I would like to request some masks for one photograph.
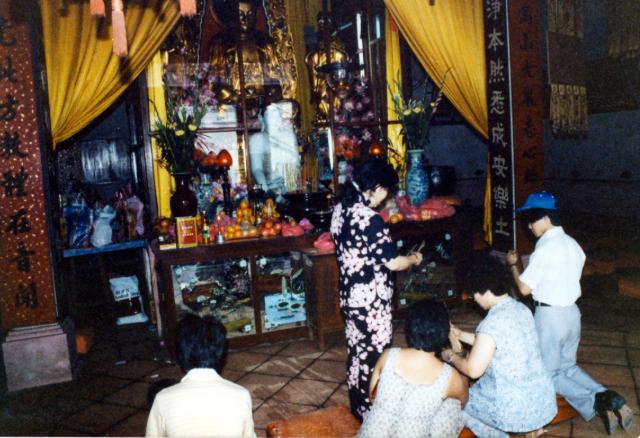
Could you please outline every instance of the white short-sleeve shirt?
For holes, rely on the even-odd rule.
[[[520,276],[520,280],[532,289],[532,295],[534,300],[554,306],[570,306],[581,296],[580,279],[586,257],[582,249],[576,241],[565,233],[562,227],[558,226],[548,230],[538,239],[534,251],[530,257],[528,266]]]

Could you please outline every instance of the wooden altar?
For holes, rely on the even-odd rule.
[[[250,307],[252,312],[251,327],[246,333],[234,332],[229,335],[229,347],[236,348],[268,342],[276,342],[289,339],[307,337],[318,341],[320,348],[324,348],[329,339],[340,339],[343,335],[343,323],[338,300],[338,268],[334,253],[321,253],[312,246],[317,235],[311,234],[298,237],[280,237],[229,242],[184,249],[160,250],[157,244],[153,245],[156,254],[161,283],[161,316],[164,329],[162,334],[172,355],[175,347],[175,328],[181,312],[186,309],[181,302],[181,287],[189,287],[175,280],[177,269],[196,264],[208,266],[212,263],[224,263],[234,259],[245,260],[251,287]],[[259,265],[264,257],[286,256],[292,253],[304,272],[304,299],[306,311],[305,321],[294,324],[284,324],[271,328],[266,317],[267,297],[279,291],[279,277],[261,272]],[[446,300],[454,306],[459,300],[460,292],[464,287],[464,273],[466,269],[466,253],[470,247],[469,234],[465,233],[461,214],[452,217],[418,222],[408,222],[391,225],[391,232],[395,242],[401,241],[406,250],[418,242],[425,241],[427,249],[432,241],[445,233],[450,233],[453,245],[453,268],[455,272],[455,292]],[[396,293],[395,304],[397,318],[402,318],[402,309]]]

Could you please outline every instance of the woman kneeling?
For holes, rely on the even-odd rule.
[[[526,306],[510,297],[508,293],[513,287],[512,278],[504,265],[494,258],[487,256],[472,267],[469,277],[470,290],[474,292],[474,300],[488,313],[478,326],[475,334],[462,331],[452,325],[452,334],[473,347],[467,359],[463,358],[448,350],[443,351],[443,359],[452,364],[462,373],[478,381],[469,389],[469,400],[463,412],[464,424],[478,436],[485,438],[508,437],[507,431],[519,433],[536,431],[553,419],[557,412],[555,393],[552,380],[543,365],[533,316]]]

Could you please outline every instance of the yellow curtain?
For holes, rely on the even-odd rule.
[[[389,120],[397,120],[398,116],[394,108],[392,96],[401,93],[401,73],[400,38],[397,26],[387,9],[385,17],[386,68],[387,96],[387,116]],[[404,184],[404,179],[406,171],[405,162],[405,147],[400,134],[401,128],[401,124],[389,124],[387,131],[387,135],[389,142],[389,147],[396,153],[389,153],[389,160],[391,165],[398,170],[398,175],[402,185]]]
[[[307,25],[315,25],[317,13],[322,10],[322,4],[320,0],[285,0],[285,6],[289,26],[292,36],[296,62],[298,66],[298,85],[296,93],[296,99],[300,105],[301,111],[301,124],[303,129],[307,132],[311,129],[311,123],[313,119],[314,109],[310,102],[311,94],[311,89],[308,71],[305,61],[306,51],[304,36],[304,27]]]
[[[154,129],[158,120],[166,122],[166,111],[165,100],[162,75],[163,76],[165,62],[161,53],[158,50],[147,68],[147,83],[148,89],[150,128]],[[171,217],[170,204],[171,191],[173,179],[168,171],[163,167],[159,165],[160,151],[156,140],[152,138],[152,149],[154,181],[157,205],[157,212],[158,216]]]
[[[437,1],[432,5],[425,0],[384,0],[385,4],[421,65],[435,82],[441,82],[446,71],[451,68],[445,84],[445,94],[460,113],[484,138],[488,138],[488,113],[486,93],[486,68],[484,39],[483,0],[453,1]],[[489,243],[492,239],[491,228],[491,197],[489,168],[487,167],[484,208],[485,212],[484,222],[485,238]]]
[[[40,0],[42,12],[44,42],[53,146],[77,133],[109,107],[126,89],[145,68],[179,18],[178,3],[173,1],[149,0],[142,2],[125,2],[126,27],[129,46],[129,55],[125,60],[112,55],[112,45],[110,20],[90,16],[88,1],[72,2],[65,0]]]
[[[441,82],[446,71],[451,68],[445,84],[445,94],[460,113],[483,137],[488,138],[488,116],[486,96],[486,78],[483,15],[482,0],[462,1],[437,1],[432,5],[425,0],[385,0],[385,4],[415,55],[429,75],[437,83]]]

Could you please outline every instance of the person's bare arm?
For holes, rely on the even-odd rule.
[[[375,397],[376,386],[377,386],[382,370],[387,359],[389,350],[385,350],[377,361],[372,374],[370,382],[369,391],[369,398],[372,403]]]
[[[449,380],[446,393],[444,398],[451,397],[460,400],[463,409],[468,400],[468,378],[462,375],[455,369],[453,368],[451,376]]]
[[[518,265],[519,256],[515,250],[509,250],[506,256],[506,261],[513,276],[515,282],[521,294],[525,296],[531,294],[532,290],[529,286],[520,280],[520,273]]]
[[[450,329],[453,335],[453,336],[457,337],[460,341],[468,345],[472,345],[475,341],[475,333],[464,331],[460,329],[456,326],[452,323]]]
[[[453,365],[463,374],[473,379],[477,379],[484,374],[496,350],[496,344],[492,337],[485,334],[481,333],[477,335],[471,351],[468,357],[464,358],[455,354],[449,349],[443,351],[442,356],[443,360]]]
[[[384,264],[389,270],[394,271],[402,271],[407,269],[413,266],[417,266],[422,262],[423,258],[422,253],[418,252],[413,252],[405,256],[401,255],[396,257]]]

